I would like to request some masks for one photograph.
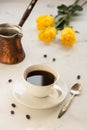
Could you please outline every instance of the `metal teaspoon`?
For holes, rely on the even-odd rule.
[[[81,85],[78,83],[77,83],[72,86],[70,91],[71,95],[71,96],[64,106],[62,108],[59,113],[58,118],[60,118],[68,109],[74,97],[80,94],[82,89]]]

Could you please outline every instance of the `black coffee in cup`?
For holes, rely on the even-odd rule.
[[[30,83],[37,86],[43,86],[41,87],[48,85],[53,84],[55,80],[55,76],[51,73],[47,71],[41,70],[34,70],[36,71],[32,71],[27,74],[26,80]]]

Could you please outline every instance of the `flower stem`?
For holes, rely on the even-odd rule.
[[[85,1],[82,5],[82,8],[86,3],[87,5],[87,1]]]
[[[56,29],[59,29],[60,30],[64,28],[65,26],[69,26],[72,16],[73,17],[77,15],[77,13],[83,10],[82,6],[84,6],[87,2],[86,0],[82,5],[80,5],[78,4],[80,0],[75,0],[75,2],[71,5],[68,6],[63,4],[62,5],[57,7],[58,9],[58,11],[56,12],[58,12],[56,16],[55,15],[56,22],[56,26],[55,24]]]
[[[57,22],[56,23],[56,28],[65,20],[67,16],[66,16],[62,18],[61,19],[61,20]]]

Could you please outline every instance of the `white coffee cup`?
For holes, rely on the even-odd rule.
[[[57,82],[58,84],[59,78],[59,76],[55,70],[48,65],[44,64],[34,64],[36,65],[32,65],[25,69],[23,73],[23,79],[24,83],[27,88],[27,92],[28,90],[29,92],[32,96],[39,97],[44,97],[49,96],[50,93],[53,87]],[[31,82],[27,80],[28,75],[33,72],[35,71],[43,71],[49,73],[54,76],[54,80],[50,83],[45,85],[39,85],[32,83]]]

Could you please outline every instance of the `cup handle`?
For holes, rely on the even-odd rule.
[[[55,92],[56,97],[60,97],[62,94],[62,90],[58,85],[58,83],[57,83],[51,88],[50,95],[53,95]]]

